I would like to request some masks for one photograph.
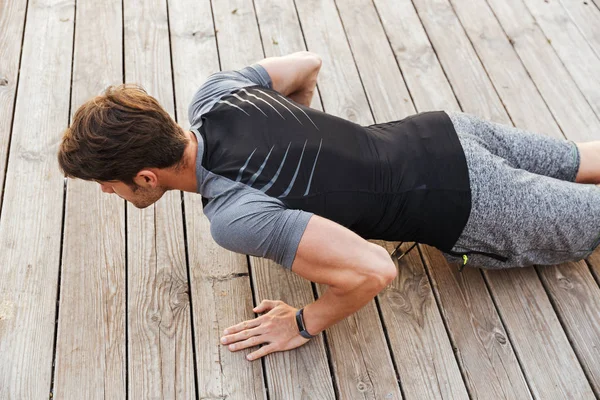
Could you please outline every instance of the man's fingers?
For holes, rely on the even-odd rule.
[[[267,341],[264,335],[259,335],[257,336],[253,336],[247,339],[240,342],[234,343],[229,345],[228,348],[231,351],[237,351],[251,347],[256,346],[263,343],[267,343]]]
[[[264,328],[257,326],[258,327],[243,330],[238,333],[225,336],[221,337],[221,344],[229,344],[234,343],[250,338],[250,337],[259,335],[264,332]]]
[[[258,326],[262,322],[260,322],[257,317],[256,319],[244,321],[243,322],[230,327],[224,330],[223,334],[227,335],[235,333]]]
[[[270,344],[262,347],[256,351],[246,356],[247,360],[255,360],[273,352],[277,350],[275,344],[272,343]]]
[[[259,313],[269,310],[275,307],[279,304],[279,301],[264,299],[258,306],[253,309],[254,312]]]

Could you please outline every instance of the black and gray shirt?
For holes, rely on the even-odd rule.
[[[443,112],[422,113],[401,120],[365,126],[303,106],[273,90],[269,75],[261,65],[255,64],[237,71],[225,71],[211,75],[196,93],[189,109],[191,128],[199,142],[196,171],[199,192],[203,197],[204,211],[211,223],[211,234],[219,245],[233,251],[271,259],[290,269],[302,235],[311,216],[316,214],[341,224],[367,239],[399,240],[426,243],[444,250],[452,249],[467,221],[471,205],[469,179],[465,157],[450,118]]]

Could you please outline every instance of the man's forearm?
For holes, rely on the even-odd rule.
[[[342,291],[333,287],[329,287],[318,300],[304,307],[304,315],[305,327],[308,332],[313,335],[317,334],[364,307],[370,301],[382,290],[386,287],[387,283],[374,278],[368,281],[352,290],[348,291]]]

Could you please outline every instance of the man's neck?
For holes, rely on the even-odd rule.
[[[198,145],[196,137],[194,133],[190,131],[185,131],[186,136],[188,137],[189,141],[184,151],[183,158],[183,162],[179,169],[172,168],[161,170],[161,175],[160,179],[165,187],[169,190],[179,190],[197,193],[196,161],[198,149]]]

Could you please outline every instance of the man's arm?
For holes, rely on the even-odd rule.
[[[293,272],[311,281],[328,285],[328,290],[316,301],[304,307],[305,328],[310,334],[315,335],[360,309],[396,277],[397,270],[387,251],[381,247],[367,241],[343,226],[314,214],[310,219],[302,236],[291,267]],[[235,351],[265,343],[269,343],[248,356],[248,359],[254,360],[272,352],[289,350],[305,344],[308,340],[300,336],[295,320],[296,309],[280,301],[264,300],[253,310],[258,313],[266,313],[252,320],[246,321],[226,329],[221,342],[228,345],[230,350]]]
[[[263,66],[271,78],[273,89],[297,102],[306,106],[310,106],[316,85],[318,74],[322,63],[321,59],[317,54],[306,51],[302,51],[282,56],[265,58],[257,63]]]

